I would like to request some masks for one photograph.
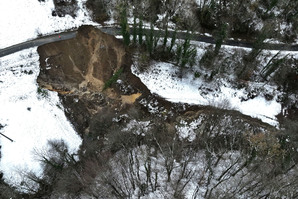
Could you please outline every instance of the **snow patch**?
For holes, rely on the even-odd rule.
[[[123,128],[122,131],[126,132],[128,131],[132,131],[133,129],[133,133],[137,135],[140,135],[145,136],[145,134],[150,128],[150,121],[138,121],[134,119],[132,120],[127,124],[126,128]]]
[[[155,62],[150,68],[142,73],[134,65],[132,68],[132,72],[141,79],[142,82],[154,93],[172,102],[214,106],[220,108],[238,110],[244,114],[261,119],[263,121],[275,126],[279,125],[275,116],[281,112],[281,107],[280,103],[276,102],[276,98],[268,102],[262,95],[253,99],[248,99],[247,101],[243,101],[243,99],[247,94],[245,90],[243,89],[238,90],[232,87],[229,83],[222,79],[218,80],[214,83],[206,82],[201,78],[195,78],[192,73],[186,74],[184,78],[179,78],[179,69],[174,65],[170,63],[159,62]],[[269,89],[275,89],[268,85],[265,86]]]
[[[196,139],[196,134],[194,130],[197,130],[202,123],[203,117],[199,117],[199,118],[189,123],[183,120],[181,120],[179,124],[175,126],[176,129],[180,139],[186,139],[191,142]]]

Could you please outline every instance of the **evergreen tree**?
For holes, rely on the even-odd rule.
[[[139,45],[142,45],[143,43],[143,22],[141,17],[139,17],[139,28],[138,33]]]
[[[161,34],[159,29],[158,33],[155,34],[154,39],[154,48],[153,46],[154,50],[156,50],[158,43],[158,42],[160,38],[160,34]]]
[[[130,42],[130,31],[129,26],[127,20],[127,15],[126,8],[123,8],[121,12],[121,30],[123,38],[124,44],[127,46],[129,46]]]
[[[137,40],[137,27],[136,16],[134,16],[133,32],[133,44],[136,44]]]
[[[177,31],[175,30],[172,37],[170,47],[169,46],[168,51],[170,54],[176,42]]]
[[[165,33],[163,43],[163,49],[165,50],[167,44],[168,34],[169,34],[168,29],[168,25],[166,25]]]
[[[222,24],[219,31],[216,33],[215,40],[215,45],[216,43],[214,53],[215,56],[218,55],[220,49],[224,41],[227,37],[227,26],[228,28],[227,24]]]
[[[147,50],[151,55],[153,50],[154,44],[154,28],[152,23],[151,23],[150,27],[150,31],[147,35],[146,33],[146,42]]]

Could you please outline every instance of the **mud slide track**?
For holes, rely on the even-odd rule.
[[[65,32],[41,37],[28,41],[11,46],[0,50],[0,57],[2,57],[13,53],[22,50],[37,46],[40,46],[45,44],[59,41],[66,40],[76,37],[77,30]],[[264,43],[263,49],[275,50],[298,51],[298,45],[278,44],[272,44]],[[191,34],[191,40],[196,41],[204,42],[206,43],[215,44],[215,39],[212,37],[205,36],[197,34]],[[252,48],[253,44],[249,42],[232,40],[228,40],[223,44],[226,45],[240,47]],[[104,32],[111,35],[121,35],[121,29],[116,27],[100,27],[99,29]],[[190,36],[188,33],[182,32],[177,32],[176,39],[184,39]],[[165,34],[166,31],[154,30],[154,35],[160,35],[162,38]],[[170,38],[174,35],[174,31],[169,31],[168,34]],[[149,33],[151,31],[148,29],[144,29],[143,34]]]

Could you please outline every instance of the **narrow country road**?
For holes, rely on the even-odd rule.
[[[54,42],[58,41],[67,40],[76,37],[77,30],[66,32],[46,36],[37,38],[32,40],[17,44],[6,48],[0,49],[0,57],[8,55],[21,50]],[[272,44],[264,43],[263,49],[275,50],[298,51],[298,45],[276,44]],[[253,47],[253,44],[249,42],[232,40],[226,40],[223,45],[251,48]],[[206,43],[215,44],[215,39],[212,37],[196,34],[191,34],[191,40],[196,41],[204,42]],[[111,35],[121,35],[121,29],[116,27],[100,27],[99,29],[104,32]],[[190,36],[184,32],[177,32],[176,39],[184,39]],[[153,30],[155,35],[159,34],[161,37],[165,35],[165,31]],[[174,31],[168,31],[169,37],[171,37],[174,35]],[[144,29],[143,34],[149,33],[150,29]]]
[[[67,32],[56,34],[51,35],[38,38],[28,41],[11,46],[3,49],[0,49],[0,57],[2,57],[13,53],[18,51],[33,47],[38,46],[44,45],[45,44],[54,42],[58,41],[67,40],[76,37],[76,31],[69,31],[71,32]]]

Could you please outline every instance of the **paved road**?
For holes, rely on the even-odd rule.
[[[75,31],[72,31],[63,33],[57,34],[55,34],[38,38],[33,40],[28,41],[11,46],[3,49],[0,49],[0,57],[2,57],[13,53],[21,50],[37,46],[41,46],[41,45],[58,41],[67,40],[75,37],[77,32]]]
[[[272,44],[264,43],[263,48],[263,49],[274,50],[281,50],[294,51],[298,51],[298,45],[278,44]],[[223,45],[235,46],[248,48],[252,48],[253,46],[254,45],[250,42],[242,41],[230,40],[228,40],[224,42]],[[191,40],[196,41],[204,42],[206,43],[215,44],[215,39],[212,37],[202,35],[198,34],[192,34],[191,36]],[[190,36],[185,32],[178,32],[176,37],[180,39],[184,39]],[[164,36],[166,32],[162,31],[155,30],[154,33],[155,34],[161,34],[161,36]],[[169,37],[172,37],[174,33],[173,31],[169,31]],[[147,29],[143,31],[149,33],[150,30]]]
[[[11,46],[0,50],[0,57],[8,55],[21,50],[54,42],[58,41],[67,40],[76,37],[77,31],[71,31],[67,32],[41,37],[36,39]],[[298,45],[275,44],[264,44],[264,49],[279,50],[298,51]],[[244,47],[248,48],[252,48],[253,44],[245,41],[227,40],[224,44],[226,45]],[[197,34],[191,36],[192,41],[193,40],[212,44],[216,44],[214,38]],[[114,35],[121,35],[121,29],[114,27],[105,27],[99,29],[107,34]],[[188,34],[183,32],[179,32],[176,37],[179,39],[184,39],[188,37]],[[165,32],[163,31],[154,30],[154,34],[159,34],[164,37]],[[172,37],[174,33],[173,31],[169,31],[169,37]],[[144,33],[149,33],[150,30],[146,29],[145,28]]]
[[[263,45],[263,49],[276,50],[277,50],[298,51],[298,45],[277,44],[270,44],[266,43]],[[232,40],[228,40],[223,43],[225,45],[243,47],[248,48],[252,48],[253,44],[251,42],[241,41]],[[197,41],[213,44],[215,44],[215,39],[212,37],[202,35],[198,34],[192,34],[191,37],[192,40]],[[121,30],[120,28],[108,27],[110,28],[105,27],[107,28],[100,28],[102,31],[112,35],[121,35]],[[176,36],[179,39],[185,39],[190,36],[186,32],[178,32]],[[165,35],[165,31],[155,30],[154,31],[154,35],[160,34],[161,37]],[[169,37],[173,37],[174,33],[173,31],[169,31]],[[145,28],[144,33],[144,34],[150,32],[150,30]],[[132,29],[131,32],[132,34]]]

